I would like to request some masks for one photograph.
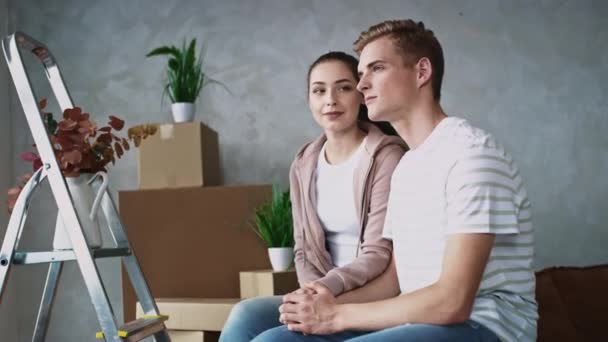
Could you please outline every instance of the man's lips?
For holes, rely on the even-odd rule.
[[[377,96],[368,96],[366,97],[365,98],[365,103],[367,104],[373,100],[377,98]]]

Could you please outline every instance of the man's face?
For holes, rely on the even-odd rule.
[[[358,68],[360,80],[356,88],[364,94],[365,101],[370,119],[376,121],[395,121],[405,113],[409,112],[414,105],[418,92],[418,88],[416,84],[416,73],[414,68],[405,66],[401,55],[397,53],[397,48],[389,37],[382,37],[366,45],[361,54]]]

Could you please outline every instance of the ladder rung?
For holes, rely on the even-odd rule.
[[[47,263],[60,261],[64,261],[75,260],[75,256],[73,250],[63,250],[61,251],[35,252],[15,252],[13,259],[13,263],[19,265],[32,264]]]
[[[141,318],[134,321],[128,322],[119,328],[119,337],[123,338],[127,342],[135,342],[150,336],[165,329],[164,321],[168,319],[168,316],[148,316],[145,318]],[[104,336],[103,332],[96,332],[96,339],[103,339]]]
[[[93,250],[94,259],[95,258],[102,258],[111,257],[126,256],[131,255],[131,251],[129,248],[123,247],[120,247],[116,248],[102,248]]]
[[[73,250],[57,250],[59,251],[36,252],[15,252],[13,259],[13,263],[19,265],[45,263],[75,260],[76,258]],[[128,248],[104,248],[93,250],[93,258],[100,258],[124,256],[130,255],[132,251]]]

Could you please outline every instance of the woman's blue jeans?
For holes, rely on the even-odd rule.
[[[351,331],[346,331],[330,335],[305,335],[287,330],[286,326],[280,323],[278,308],[283,301],[279,295],[272,297],[260,297],[244,300],[235,306],[225,324],[220,337],[220,342],[272,342],[276,341],[329,342],[347,341],[354,342],[448,341],[460,342],[465,341],[494,342],[500,341],[496,335],[484,326],[474,321],[470,320],[460,324],[448,325],[408,324],[373,332]]]
[[[222,342],[248,342],[258,335],[265,331],[282,325],[279,321],[279,313],[278,309],[282,302],[282,296],[273,296],[269,297],[256,297],[243,300],[234,306],[222,330],[219,341]]]

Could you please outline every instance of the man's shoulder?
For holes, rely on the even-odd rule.
[[[450,131],[450,140],[445,142],[456,146],[459,148],[464,149],[482,147],[487,147],[491,148],[497,145],[496,141],[490,133],[482,129],[471,124],[465,119],[452,117],[448,119],[447,118]]]
[[[451,154],[455,157],[453,161],[464,160],[472,157],[485,155],[494,158],[503,159],[511,165],[512,159],[505,149],[502,144],[497,141],[492,134],[478,127],[474,126],[464,119],[458,118],[450,118],[450,130],[449,139],[446,139],[444,143],[448,146]]]

